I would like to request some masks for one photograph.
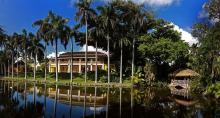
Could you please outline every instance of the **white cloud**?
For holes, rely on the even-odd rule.
[[[166,6],[170,5],[174,3],[179,3],[180,0],[131,0],[135,3],[140,4],[147,4],[151,6]],[[111,1],[109,0],[103,0],[106,1]],[[124,1],[129,1],[127,0],[126,0]]]
[[[47,58],[55,58],[55,52],[50,53],[52,54],[47,55]],[[58,56],[61,54],[66,53],[63,51],[59,52],[58,51]]]
[[[88,51],[96,51],[96,48],[92,46],[88,46]],[[80,51],[86,51],[86,45],[83,45],[83,47],[81,47]],[[100,52],[102,52],[106,54],[108,53],[102,49],[98,48],[97,50]]]
[[[166,6],[170,5],[174,3],[179,3],[180,0],[130,0],[134,2],[134,3],[141,4],[146,4],[152,6],[158,6],[156,7],[161,6]],[[79,0],[70,0],[70,4],[72,5],[78,1]],[[101,1],[108,2],[113,0],[94,0],[97,1]],[[129,0],[125,0],[123,1],[127,1]]]
[[[189,44],[190,45],[197,43],[198,43],[197,39],[192,36],[192,34],[184,30],[178,26],[174,24],[172,22],[172,25],[174,25],[174,30],[175,30],[181,33],[181,40],[183,40]]]

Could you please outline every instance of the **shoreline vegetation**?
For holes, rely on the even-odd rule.
[[[81,78],[73,79],[73,82],[71,82],[68,80],[60,80],[57,82],[55,82],[57,81],[51,78],[46,80],[46,81],[41,78],[36,78],[36,80],[35,80],[32,78],[27,78],[26,81],[23,77],[21,78],[22,77],[16,78],[16,77],[12,79],[11,77],[0,77],[0,80],[7,81],[25,82],[35,82],[40,84],[55,85],[67,86],[71,85],[76,86],[84,86],[93,87],[97,86],[98,87],[119,87],[128,88],[132,87],[132,84],[128,82],[126,82],[122,84],[114,82],[109,83],[105,83],[101,82],[95,83],[95,82],[90,80],[85,83],[83,78]]]

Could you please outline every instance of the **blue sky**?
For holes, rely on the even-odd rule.
[[[74,15],[77,9],[71,4],[75,2],[75,0],[0,0],[0,25],[6,30],[8,34],[12,34],[14,32],[21,32],[22,29],[26,29],[29,31],[34,32],[37,30],[31,24],[38,19],[42,19],[49,13],[47,12],[51,10],[56,13],[70,19],[70,26],[75,23]],[[202,7],[206,0],[134,0],[135,2],[140,3],[144,3],[150,6],[154,11],[157,18],[162,18],[176,25],[178,30],[188,33],[193,24],[197,22],[200,14],[202,10]],[[92,7],[106,3],[107,0],[96,0]],[[63,46],[59,46],[59,50],[62,51],[64,50]],[[78,46],[75,46],[75,50],[79,50],[82,49]],[[50,47],[49,52],[53,51],[53,47]]]

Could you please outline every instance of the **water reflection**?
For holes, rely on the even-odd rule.
[[[0,81],[0,117],[3,118],[34,117],[55,118],[78,118],[83,117],[104,118],[102,117],[110,118],[114,118],[121,117],[119,118],[148,117],[162,117],[186,117],[184,118],[192,117],[196,117],[200,118],[207,117],[219,117],[220,111],[220,105],[218,100],[210,98],[206,98],[199,95],[189,94],[185,94],[186,96],[182,96],[178,94],[173,94],[179,92],[173,92],[166,88],[161,89],[155,88],[140,89],[130,88],[114,88],[108,87],[104,88],[98,87],[86,87],[49,85],[33,83],[23,82]]]

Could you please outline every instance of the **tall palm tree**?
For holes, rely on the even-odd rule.
[[[6,41],[7,37],[6,39],[7,35],[6,36],[5,32],[1,26],[0,27],[0,43],[1,51],[2,51],[1,55],[2,59],[1,57],[1,62],[3,62],[3,67],[4,65],[3,69],[4,67],[3,71],[4,69],[3,73],[4,71],[4,76],[6,76],[6,63],[7,57],[4,49],[5,45],[5,44],[7,40]]]
[[[8,36],[8,39],[6,43],[6,48],[5,46],[6,51],[8,51],[11,56],[11,76],[13,80],[14,77],[14,53],[15,55],[14,51],[15,53],[14,47],[15,49],[15,38],[12,36]]]
[[[76,38],[78,33],[77,29],[79,28],[79,25],[77,25],[73,28],[72,29],[70,32],[70,36],[71,48],[71,60],[70,73],[70,79],[71,77],[70,82],[72,82],[73,78],[73,52],[74,46],[73,48],[74,42],[74,38]]]
[[[38,20],[33,23],[34,26],[38,26],[39,27],[37,31],[37,38],[39,39],[43,39],[44,41],[44,50],[45,48],[44,53],[45,68],[44,72],[45,70],[45,82],[47,78],[47,48],[49,41],[49,39],[47,35],[46,35],[50,29],[48,28],[50,28],[49,19],[47,16],[46,18]]]
[[[16,53],[17,67],[17,79],[18,77],[19,66],[18,63],[19,53],[19,49],[21,41],[21,36],[19,34],[15,33],[12,35],[12,38],[14,42],[14,46]]]
[[[130,31],[129,32],[130,36],[128,36],[132,38],[132,68],[132,72],[131,76],[133,81],[134,73],[134,68],[135,46],[137,36],[139,36],[142,31],[144,27],[146,27],[145,34],[146,32],[148,27],[149,26],[144,26],[144,22],[148,20],[148,15],[150,18],[150,14],[147,14],[150,12],[146,12],[143,8],[143,5],[138,5],[132,2],[127,2],[127,4],[125,5],[129,10],[124,17],[129,23],[128,28],[129,26]]]
[[[24,49],[23,55],[24,53],[25,63],[25,79],[27,79],[27,48],[29,41],[28,35],[26,30],[24,29],[23,28],[21,36],[22,40],[22,45],[21,43],[22,46],[23,51]]]
[[[98,9],[100,13],[100,17],[102,24],[101,24],[105,34],[106,34],[107,45],[108,57],[108,83],[110,83],[110,47],[109,49],[110,45],[110,34],[113,33],[116,23],[116,16],[115,12],[116,13],[114,8],[112,4],[109,3],[108,5],[98,7],[97,9]]]
[[[76,20],[80,20],[80,25],[85,25],[86,33],[86,41],[85,46],[86,44],[85,59],[85,82],[86,84],[87,76],[87,63],[88,59],[87,61],[88,44],[88,20],[87,22],[88,18],[95,17],[95,13],[96,14],[94,9],[91,8],[91,6],[92,0],[80,0],[76,5],[78,9],[78,12],[76,14]]]
[[[50,40],[53,46],[55,41],[55,47],[54,45],[55,50],[55,55],[56,71],[56,82],[58,82],[58,58],[57,60],[58,52],[58,39],[60,39],[62,44],[63,44],[65,48],[68,43],[68,41],[70,37],[69,33],[67,33],[68,31],[68,26],[66,25],[69,20],[60,16],[57,15],[50,11],[48,16],[47,16],[49,19],[49,30],[46,34],[47,36]]]
[[[98,54],[97,56],[98,50],[98,42],[102,42],[100,41],[105,38],[103,28],[102,30],[102,26],[101,22],[102,23],[99,16],[94,19],[90,19],[90,23],[92,24],[90,29],[89,32],[89,36],[92,40],[93,45],[95,45],[95,50],[96,48],[95,55],[95,83],[97,83],[98,73],[98,68],[97,64]]]
[[[36,69],[37,57],[39,57],[42,53],[43,55],[44,50],[44,46],[40,43],[40,41],[34,34],[30,33],[29,32],[30,43],[31,43],[28,48],[28,52],[29,51],[34,55],[33,60],[34,58],[34,81],[36,78]]]

